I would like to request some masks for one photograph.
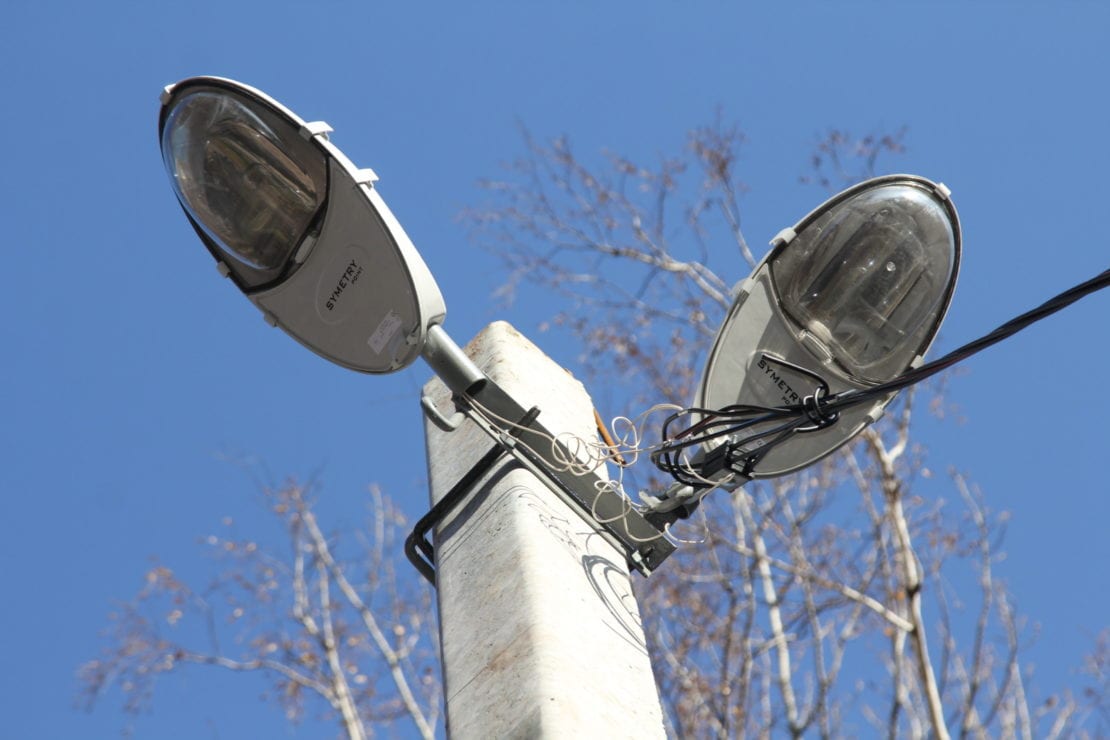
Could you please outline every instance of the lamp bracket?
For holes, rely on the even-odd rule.
[[[334,130],[327,122],[321,121],[315,121],[311,122],[307,122],[301,127],[300,132],[302,137],[309,140],[316,137],[321,137],[324,141],[329,140],[329,136]]]
[[[356,185],[363,185],[374,186],[372,185],[380,179],[372,168],[363,168],[356,171],[354,175],[354,178]]]
[[[783,229],[774,236],[770,242],[772,247],[788,244],[796,238],[797,234],[794,228],[788,227]]]
[[[665,535],[662,525],[656,525],[642,515],[621,495],[607,486],[607,482],[595,473],[575,475],[561,469],[558,458],[573,459],[573,453],[559,442],[554,442],[558,452],[552,448],[552,434],[536,420],[541,411],[536,407],[526,411],[491,379],[465,394],[455,394],[454,401],[457,413],[448,418],[431,405],[430,399],[421,403],[434,424],[447,431],[457,428],[465,415],[494,441],[494,446],[418,521],[405,543],[406,554],[415,567],[431,583],[435,584],[435,546],[427,536],[458,507],[505,455],[512,457],[518,465],[530,471],[575,511],[608,542],[624,555],[630,567],[647,576],[675,551],[675,546]],[[512,420],[506,429],[492,424],[478,408],[497,418]],[[543,445],[528,445],[528,437],[545,440]]]
[[[446,432],[451,432],[458,428],[465,419],[465,414],[461,411],[457,411],[449,417],[441,413],[430,397],[424,394],[421,398],[421,406],[426,418],[433,422],[437,427]]]

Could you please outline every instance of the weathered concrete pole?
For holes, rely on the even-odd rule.
[[[499,738],[664,738],[662,715],[627,566],[622,555],[531,473],[505,458],[475,486],[473,495],[439,528],[435,537],[438,598],[448,729],[451,740]],[[596,436],[592,405],[582,385],[505,322],[486,327],[465,349],[473,361],[525,408],[540,407],[540,421],[552,432],[568,432],[592,439]],[[432,504],[444,496],[494,444],[470,420],[451,433],[425,421]],[[448,390],[435,378],[424,389],[445,416],[454,412]]]

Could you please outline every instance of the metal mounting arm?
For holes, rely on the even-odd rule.
[[[475,486],[505,454],[512,456],[518,464],[532,472],[625,556],[630,566],[647,576],[675,550],[661,526],[655,525],[634,509],[625,497],[607,487],[598,474],[577,475],[561,470],[560,458],[573,460],[573,454],[557,441],[558,454],[553,451],[550,432],[536,420],[541,411],[535,407],[527,411],[473,363],[438,325],[428,330],[428,341],[423,351],[424,357],[452,392],[458,413],[448,418],[424,402],[425,411],[436,425],[445,430],[456,428],[464,416],[479,426],[496,443],[455,486],[416,524],[405,545],[406,556],[430,582],[435,583],[435,548],[427,535],[466,499]],[[506,428],[495,426],[476,410],[480,407],[496,417],[514,421]]]

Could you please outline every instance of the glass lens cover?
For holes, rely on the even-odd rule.
[[[327,163],[325,155],[299,134],[299,127],[269,108],[234,91],[211,87],[198,87],[178,97],[166,118],[162,131],[161,151],[179,199],[193,218],[227,255],[261,274],[250,275],[260,281],[282,269],[309,230],[324,200],[327,184]]]
[[[956,239],[951,214],[936,195],[920,186],[899,183],[871,188],[838,203],[802,229],[771,263],[771,272],[783,311],[802,329],[818,339],[850,374],[863,381],[879,383],[899,375],[926,346],[943,308],[955,267]]]

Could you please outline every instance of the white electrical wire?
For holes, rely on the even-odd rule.
[[[614,435],[615,444],[609,445],[597,439],[590,439],[568,432],[551,435],[523,425],[497,414],[471,396],[466,396],[468,403],[490,425],[501,430],[518,429],[547,441],[550,445],[550,459],[557,464],[554,469],[581,477],[592,473],[607,463],[614,463],[623,468],[633,464],[640,454],[653,452],[659,445],[639,446],[649,415],[663,411],[675,412],[683,407],[672,404],[657,404],[636,417],[639,423],[623,416],[614,417],[610,427],[621,432]],[[518,436],[518,443],[538,455],[536,448]],[[618,461],[622,458],[626,461],[622,467]]]
[[[637,416],[635,421],[624,416],[615,417],[610,423],[615,443],[611,445],[596,439],[590,439],[568,432],[552,435],[523,425],[499,415],[469,395],[465,398],[473,410],[490,426],[503,432],[512,429],[521,430],[549,442],[552,469],[579,477],[586,477],[611,462],[617,464],[617,478],[604,477],[595,482],[596,494],[590,508],[591,517],[603,525],[623,520],[625,534],[630,540],[641,543],[655,540],[670,534],[668,524],[660,534],[645,538],[633,534],[627,524],[630,513],[642,511],[643,506],[633,501],[623,486],[624,470],[638,459],[640,455],[654,451],[659,445],[640,446],[650,415],[663,411],[672,412],[679,411],[683,407],[672,404],[656,404]],[[599,517],[596,507],[606,491],[620,496],[623,505],[621,513],[606,519]],[[533,446],[517,435],[515,442],[539,457],[544,458]]]

